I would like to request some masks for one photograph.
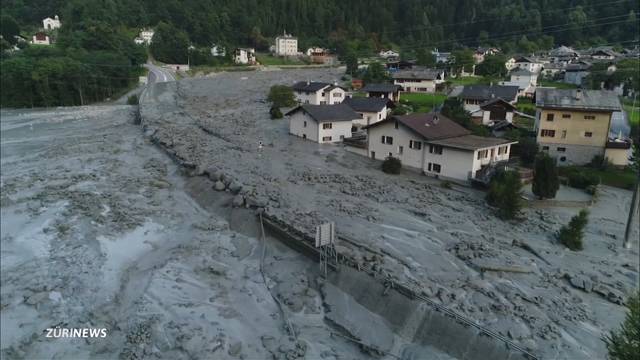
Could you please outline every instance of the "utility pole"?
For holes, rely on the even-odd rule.
[[[623,247],[626,249],[631,249],[631,244],[630,237],[632,232],[633,220],[635,216],[639,210],[639,202],[638,204],[639,197],[638,193],[640,189],[640,159],[637,157],[640,157],[639,143],[640,139],[632,139],[632,142],[635,142],[636,150],[637,150],[634,155],[634,159],[635,163],[633,167],[636,172],[636,181],[632,198],[630,206],[629,212],[624,238]],[[637,95],[635,95],[631,111],[631,115],[632,117],[635,110]]]

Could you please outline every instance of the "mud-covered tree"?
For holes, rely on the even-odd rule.
[[[490,182],[489,189],[486,196],[486,201],[491,205],[497,208],[497,215],[504,219],[512,219],[517,217],[522,207],[522,185],[518,171],[498,171],[492,178]]]
[[[561,227],[558,237],[561,243],[570,249],[576,251],[583,249],[583,243],[584,229],[588,222],[588,210],[583,209],[576,215],[571,219],[568,225]]]
[[[604,338],[610,359],[615,360],[637,360],[640,353],[640,291],[638,291],[628,299],[626,304],[628,312],[622,326],[617,330],[611,331],[609,335]]]
[[[401,170],[402,165],[400,159],[390,156],[384,160],[382,164],[382,168],[383,172],[391,174],[399,174]]]
[[[271,107],[270,111],[270,115],[271,119],[279,119],[283,117],[283,115],[280,109],[279,108],[274,106],[275,107]]]
[[[294,106],[296,103],[295,97],[292,88],[288,86],[284,85],[275,85],[270,88],[267,100],[272,103],[272,108],[289,107]]]
[[[534,177],[532,185],[532,192],[540,199],[551,198],[555,198],[555,197],[560,185],[558,171],[555,160],[545,153],[541,153],[536,159],[535,164]]]

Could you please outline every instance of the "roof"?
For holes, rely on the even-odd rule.
[[[366,85],[362,90],[366,92],[387,92],[385,93],[395,92],[399,90],[401,86],[398,85],[382,83],[377,83],[379,84],[366,84]]]
[[[532,59],[532,58],[524,56],[516,56],[514,59],[516,63],[523,62],[530,63],[534,63],[537,62]]]
[[[442,71],[431,69],[413,69],[409,70],[401,70],[393,74],[393,79],[411,79],[430,80],[434,80],[438,78]]]
[[[317,105],[305,104],[297,107],[286,113],[286,115],[290,115],[299,111],[302,111],[318,122],[327,122],[350,121],[362,118],[358,113],[354,112],[348,105],[340,103],[342,104],[330,105]]]
[[[568,56],[577,55],[577,52],[573,49],[569,47],[563,45],[550,51],[550,55],[553,56]]]
[[[385,98],[373,97],[366,97],[362,98],[347,98],[342,102],[350,107],[355,111],[370,112],[378,112],[382,110],[389,104],[390,100]]]
[[[518,76],[530,75],[534,74],[534,73],[525,69],[521,68],[518,68],[510,72],[510,75],[520,75]]]
[[[515,106],[501,98],[493,98],[479,105],[480,108],[483,109],[488,106],[493,104],[500,103],[504,106],[512,110],[515,110],[516,108]]]
[[[474,135],[466,135],[454,137],[431,141],[428,142],[431,144],[438,145],[466,150],[476,150],[500,145],[518,143],[515,141],[501,138],[485,137]]]
[[[446,138],[466,135],[470,134],[470,131],[439,113],[415,113],[407,115],[394,116],[373,124],[366,127],[368,129],[393,121],[397,121],[405,126],[426,140],[434,140]]]
[[[512,101],[516,100],[519,88],[518,86],[509,86],[487,85],[470,85],[464,87],[458,96],[464,99],[489,100],[495,98],[501,98],[507,101]]]
[[[298,91],[312,92],[316,92],[327,87],[333,85],[329,83],[319,82],[314,82],[302,81],[295,83],[292,87],[292,89]]]
[[[597,90],[565,89],[559,89],[541,88],[536,90],[536,106],[544,108],[573,109],[595,110],[620,111],[621,107],[618,97],[613,91]]]
[[[565,67],[565,71],[570,71],[568,72],[576,71],[574,72],[583,71],[587,71],[591,67],[589,64],[583,63],[572,63],[574,64],[569,64]]]
[[[612,140],[608,140],[605,147],[608,149],[630,149],[631,147],[631,142],[629,141]]]

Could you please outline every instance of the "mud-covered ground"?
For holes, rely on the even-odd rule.
[[[269,237],[263,250],[253,211],[230,209],[231,196],[210,191],[213,183],[203,177],[185,179],[171,158],[143,137],[140,125],[135,125],[132,106],[96,106],[89,107],[28,111],[2,111],[1,239],[0,354],[3,359],[139,359],[143,358],[184,359],[355,359],[364,357],[355,343],[333,333],[344,334],[325,322],[325,312],[316,279],[318,266]],[[46,338],[46,328],[106,328],[107,338]],[[433,349],[432,358],[447,359]],[[292,324],[293,335],[285,327],[285,320]],[[264,276],[259,272],[264,251]],[[272,295],[283,304],[282,313]]]
[[[217,181],[216,187],[239,194],[234,197],[237,206],[264,207],[268,213],[311,235],[316,224],[329,220],[336,222],[339,235],[363,246],[358,247],[343,241],[338,244],[338,250],[392,278],[421,287],[430,298],[512,339],[543,358],[603,358],[606,352],[601,336],[619,324],[624,316],[623,300],[638,286],[638,223],[634,224],[633,250],[623,250],[621,246],[626,216],[630,202],[630,192],[603,186],[593,206],[585,236],[585,251],[571,252],[556,241],[555,234],[580,208],[525,208],[522,221],[506,222],[497,219],[483,201],[483,192],[461,187],[443,189],[438,181],[408,172],[396,177],[379,172],[379,163],[347,152],[341,146],[317,144],[289,136],[287,119],[270,120],[265,96],[272,84],[289,84],[301,80],[337,81],[341,74],[334,70],[290,70],[285,71],[230,73],[160,85],[146,99],[143,110],[146,133],[196,175],[204,174]],[[514,271],[495,271],[490,269],[505,269]],[[258,142],[266,146],[259,150]]]

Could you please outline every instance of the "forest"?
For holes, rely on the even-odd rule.
[[[23,29],[34,30],[44,17],[59,14],[63,23],[55,47],[68,56],[75,54],[75,49],[81,49],[83,54],[97,51],[108,52],[128,61],[127,66],[135,67],[140,63],[139,52],[128,45],[141,27],[155,27],[162,23],[175,34],[173,40],[189,41],[199,52],[214,43],[228,46],[253,46],[259,51],[267,50],[274,37],[285,31],[299,37],[299,48],[318,46],[330,47],[341,55],[368,56],[382,48],[396,48],[405,57],[414,57],[426,49],[454,50],[474,46],[496,46],[508,53],[517,52],[528,53],[563,44],[578,47],[609,45],[632,46],[638,42],[638,0],[419,0],[236,0],[67,0],[2,0],[2,18],[12,18]],[[17,75],[5,76],[5,69],[16,73],[16,58],[31,57],[27,52],[3,61],[2,79],[3,85],[12,83]],[[164,51],[166,59],[185,59],[184,50]],[[116,74],[124,78],[133,76],[132,69],[124,66]],[[18,106],[15,102],[2,97],[2,106]],[[37,106],[45,104],[43,96],[35,95],[37,99],[32,103]],[[95,67],[90,73],[100,74],[105,70]],[[83,80],[88,87],[91,81]],[[44,59],[31,60],[36,63]]]

